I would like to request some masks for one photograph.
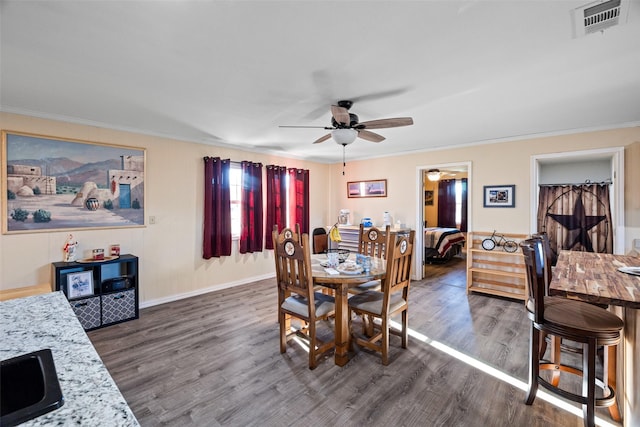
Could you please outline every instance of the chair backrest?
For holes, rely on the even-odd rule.
[[[291,238],[300,243],[300,235],[301,237],[300,229],[300,225],[298,224],[295,225],[295,230],[287,227],[280,232],[278,232],[278,228],[277,224],[274,224],[272,233],[275,233],[280,241],[286,238]],[[275,247],[275,240],[274,242],[274,249]]]
[[[382,284],[382,289],[384,293],[384,300],[383,311],[388,310],[391,293],[392,294],[399,291],[403,291],[403,298],[407,301],[410,282],[415,231],[411,230],[408,236],[405,234],[399,235],[391,232],[390,243],[387,249],[386,270],[386,274]]]
[[[314,228],[312,233],[313,239],[313,254],[317,254],[326,252],[328,248],[328,235],[324,227]]]
[[[361,223],[360,225],[359,234],[358,253],[369,256],[385,259],[387,258],[387,249],[390,244],[391,234],[389,225],[386,226],[384,232],[376,227],[370,227],[366,231]]]
[[[550,284],[553,274],[552,270],[553,254],[550,245],[550,241],[546,232],[541,232],[532,235],[532,238],[539,239],[542,241],[542,249],[544,256],[544,267],[546,283],[545,288],[545,295],[549,295],[549,288]]]
[[[546,291],[546,287],[545,256],[543,248],[543,242],[541,238],[531,238],[521,242],[521,246],[524,257],[526,270],[528,293],[527,309],[531,314],[533,321],[541,325],[544,320],[544,298]]]
[[[310,309],[309,316],[311,319],[315,318],[314,303],[313,281],[309,242],[309,238],[307,234],[297,235],[289,229],[284,229],[282,233],[272,232],[272,237],[274,245],[274,255],[276,271],[276,277],[279,294],[279,303],[292,293],[299,294],[308,300]]]

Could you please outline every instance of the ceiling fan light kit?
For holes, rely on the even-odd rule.
[[[331,132],[331,134],[336,143],[343,146],[348,145],[354,142],[358,134],[358,133],[355,129],[343,128],[339,128],[341,129],[336,129]]]
[[[437,169],[431,169],[427,172],[427,176],[428,180],[433,182],[438,181],[440,180],[441,172]]]

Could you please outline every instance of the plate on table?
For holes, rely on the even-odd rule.
[[[640,276],[640,267],[621,267],[617,269],[621,272],[633,275]]]
[[[345,262],[337,267],[337,271],[338,271],[343,274],[361,274],[363,271],[363,267],[360,265],[353,263],[349,263]]]

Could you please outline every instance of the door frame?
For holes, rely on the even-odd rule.
[[[531,211],[530,218],[530,233],[537,233],[537,214],[539,191],[539,179],[541,164],[555,160],[568,161],[602,159],[609,159],[611,166],[612,180],[610,196],[614,237],[614,254],[624,254],[625,246],[624,197],[624,147],[607,148],[538,155],[531,156],[531,172],[530,207]]]
[[[413,280],[421,280],[424,276],[424,253],[423,249],[424,233],[424,186],[423,182],[424,178],[424,173],[430,169],[448,169],[463,166],[467,168],[467,230],[472,230],[472,221],[473,217],[472,212],[473,202],[472,165],[472,161],[461,161],[459,162],[441,163],[419,166],[416,167],[416,187],[417,191],[416,198],[417,203],[416,210],[416,232],[415,236],[414,247],[420,249],[420,256],[413,256]]]

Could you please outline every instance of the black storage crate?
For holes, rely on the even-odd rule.
[[[138,259],[135,255],[125,254],[117,258],[102,261],[62,262],[53,263],[52,268],[53,279],[56,290],[64,293],[85,330],[89,330],[124,321],[135,319],[139,317],[138,290]],[[77,277],[79,272],[85,278],[91,277],[92,285],[89,290],[85,288],[83,295],[69,298],[73,292],[69,278]]]

